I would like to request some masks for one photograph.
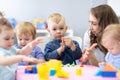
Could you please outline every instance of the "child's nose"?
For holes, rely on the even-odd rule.
[[[90,30],[93,30],[93,28],[91,24],[90,26]]]
[[[25,43],[25,40],[22,40],[21,43]]]
[[[57,29],[57,33],[60,33],[62,31],[58,30]]]

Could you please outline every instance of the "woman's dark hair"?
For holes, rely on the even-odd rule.
[[[0,12],[0,18],[3,18],[4,16],[2,12]]]

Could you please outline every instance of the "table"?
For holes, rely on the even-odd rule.
[[[72,66],[67,67],[67,66],[62,67],[62,69],[70,73],[70,74],[69,78],[60,78],[56,76],[51,76],[50,75],[49,80],[120,80],[120,79],[116,78],[103,77],[99,76],[97,76],[93,75],[97,72],[98,68],[98,67],[93,66],[89,65],[85,65],[82,67],[79,66],[81,65],[77,65],[75,66],[74,67]],[[17,72],[16,76],[17,80],[39,80],[39,78],[37,74],[28,74],[24,73],[26,66],[18,66]],[[77,68],[81,68],[82,70],[82,75],[78,75],[80,76],[76,75],[76,70]]]

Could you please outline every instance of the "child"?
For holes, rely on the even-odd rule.
[[[76,60],[80,58],[82,53],[80,48],[78,42],[74,41],[72,41],[72,39],[68,37],[64,37],[65,32],[66,32],[68,27],[67,26],[65,22],[65,20],[63,16],[58,13],[53,13],[55,14],[50,15],[47,22],[48,24],[48,30],[51,34],[54,39],[46,44],[44,51],[45,51],[45,58],[47,61],[51,59],[56,59],[61,60],[64,65],[68,63],[71,64],[74,62],[75,64],[75,60]]]
[[[106,29],[105,27],[105,29],[102,36],[101,40],[101,44],[108,50],[107,56],[106,54],[105,59],[106,63],[108,63],[115,67],[116,69],[120,69],[120,24],[110,24],[112,25],[108,25]]]
[[[17,51],[15,47],[13,47],[14,41],[14,31],[12,27],[9,22],[8,22],[6,18],[2,18],[1,16],[0,21],[0,80],[15,80],[15,72],[17,68],[17,64],[15,64],[21,61],[33,62],[37,63],[38,61],[38,60],[34,58],[30,58],[23,55],[28,55],[26,54],[30,53],[34,46],[35,46],[41,42],[43,41],[39,38],[38,38],[35,40],[31,42],[27,45],[22,48],[23,49],[18,50]]]
[[[35,39],[36,35],[36,29],[34,25],[32,23],[28,22],[20,22],[22,23],[18,23],[15,28],[17,40],[18,42],[19,43],[15,45],[16,48],[21,49],[22,48]],[[29,56],[39,59],[44,59],[44,55],[43,52],[42,52],[40,47],[36,46],[35,46],[32,51],[28,56]],[[26,64],[22,62],[18,63],[21,65],[25,65]],[[28,63],[31,64],[33,63]]]

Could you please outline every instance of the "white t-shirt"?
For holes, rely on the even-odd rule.
[[[6,66],[1,66],[0,64],[0,80],[15,80],[15,74],[18,64],[17,63],[12,65]],[[17,53],[17,52],[16,48],[12,47],[10,48],[12,49],[7,50],[3,48],[0,47],[0,54],[4,55],[5,56],[9,56],[18,54]]]

